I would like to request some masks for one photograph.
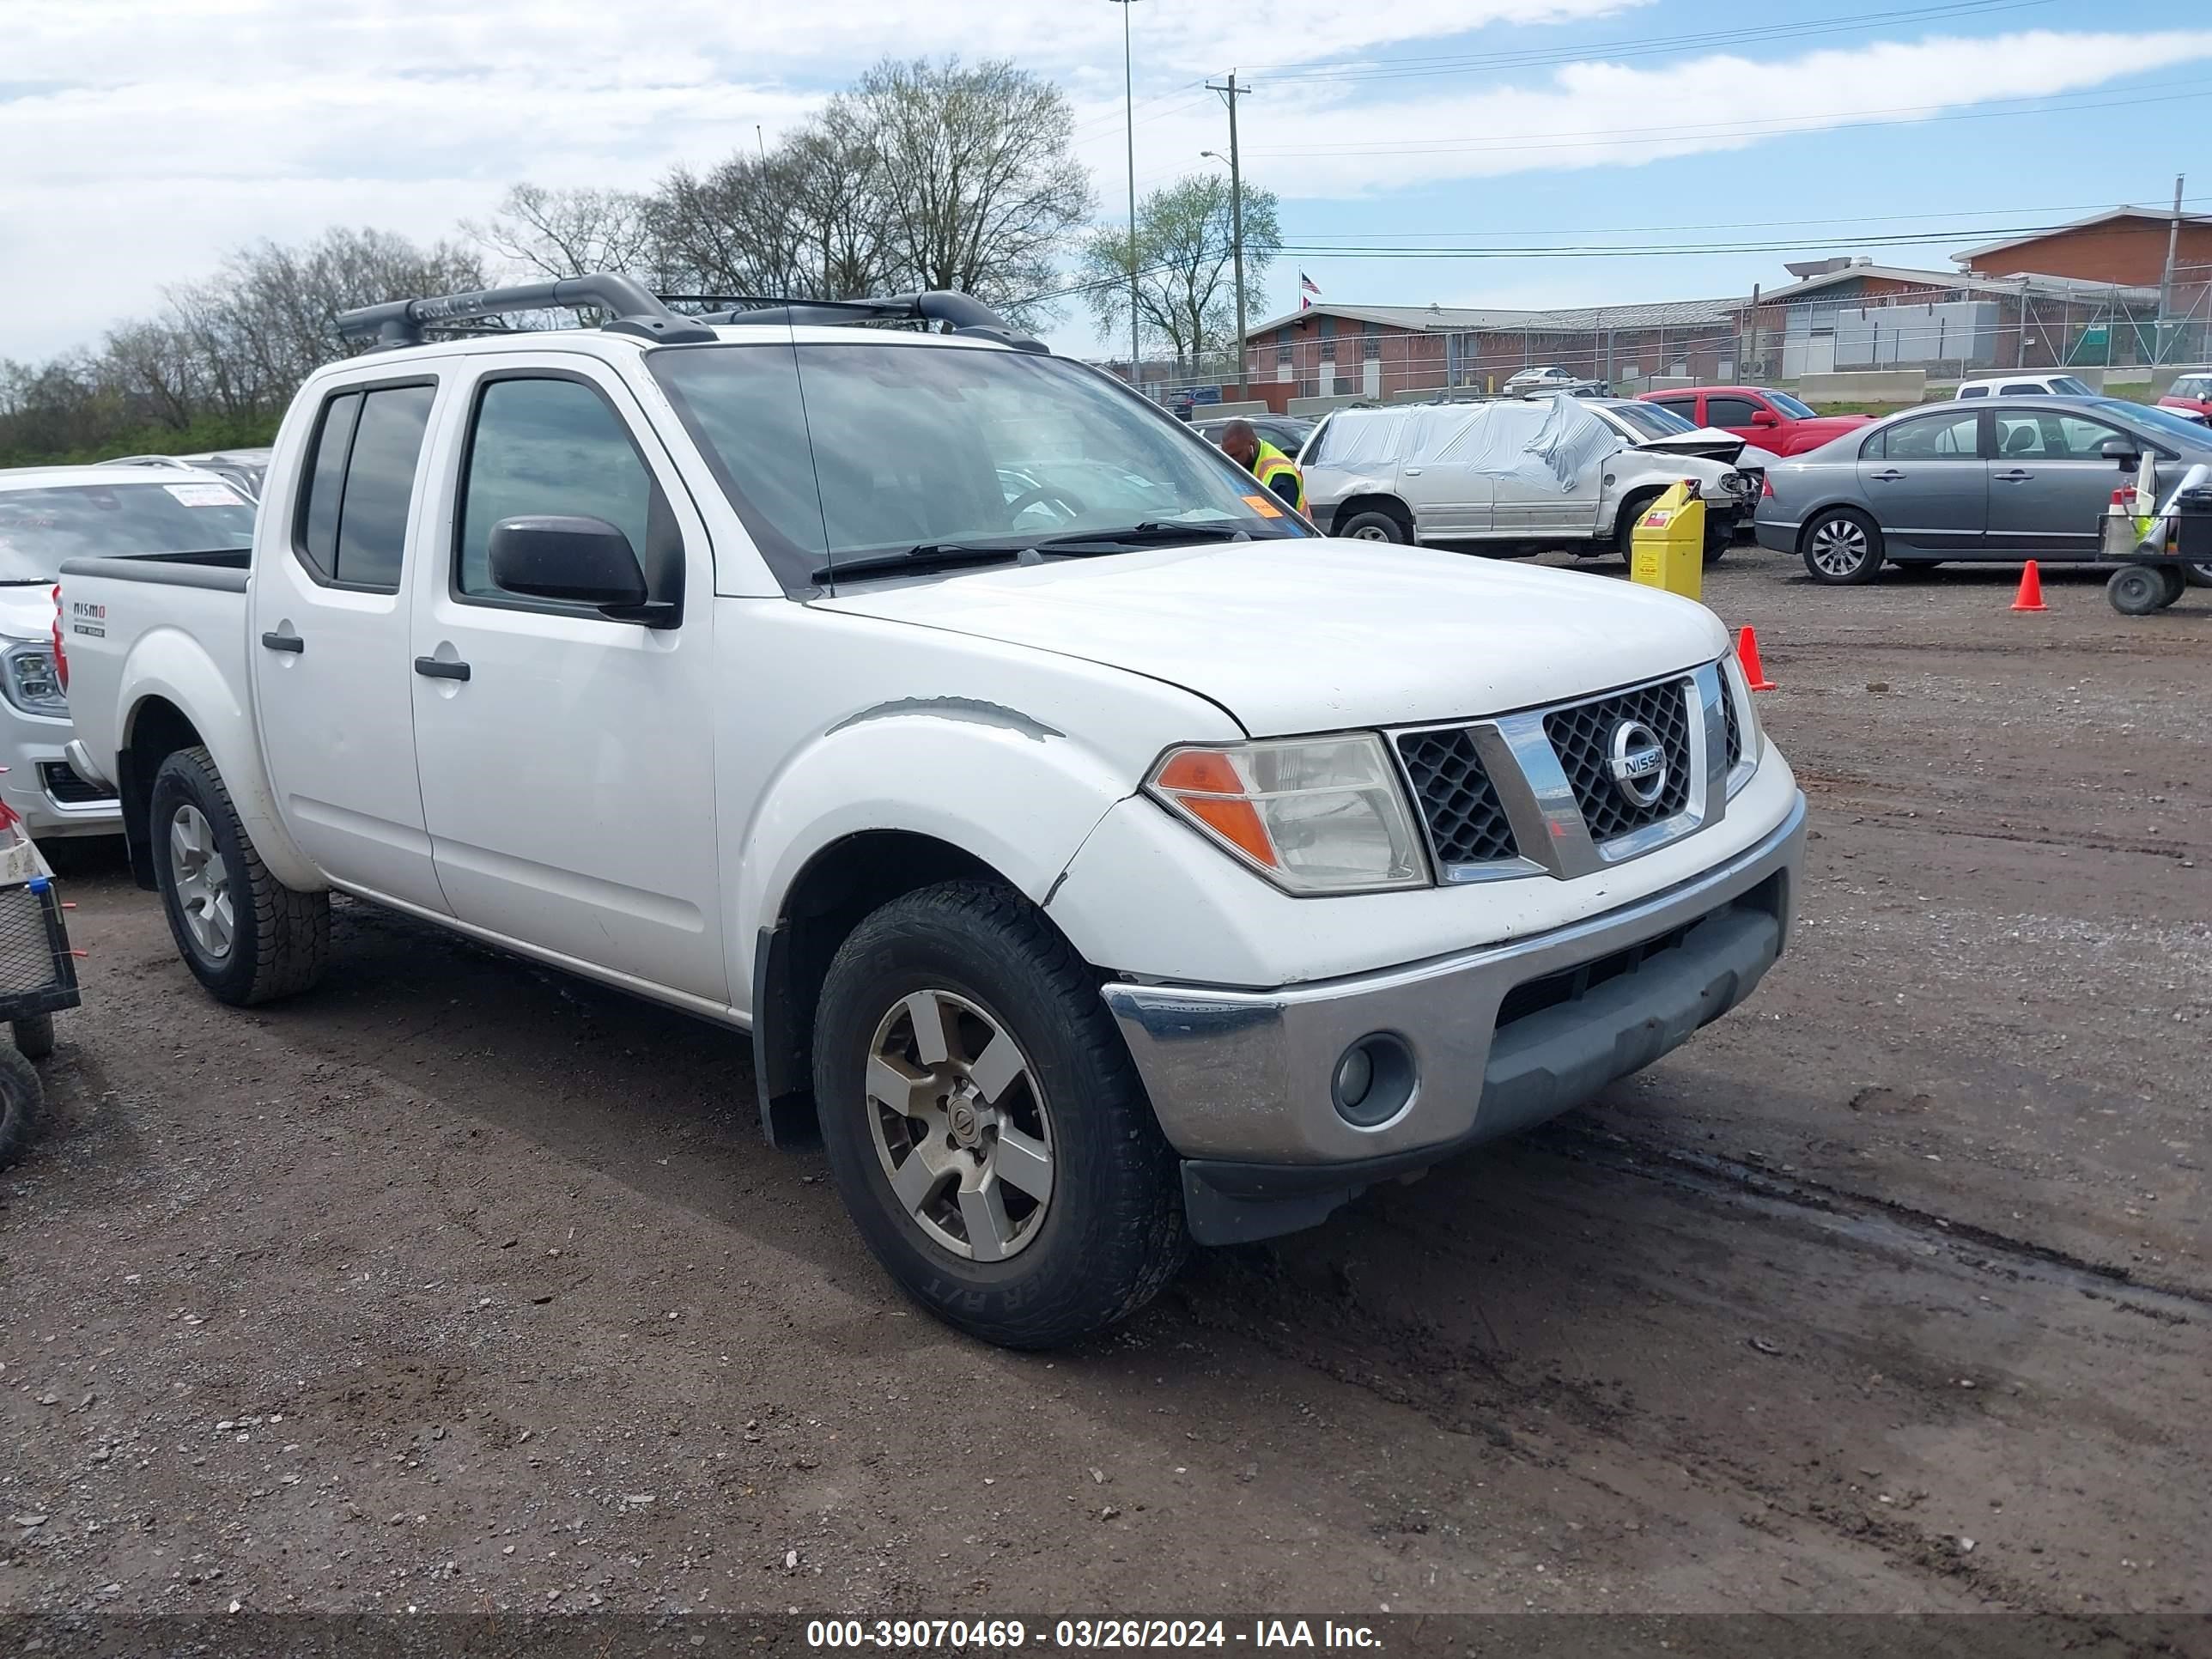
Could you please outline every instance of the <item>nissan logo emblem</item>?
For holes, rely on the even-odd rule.
[[[1609,744],[1609,772],[1621,797],[1637,809],[1649,809],[1660,799],[1668,781],[1668,767],[1665,752],[1656,733],[1638,720],[1624,720],[1614,727]]]

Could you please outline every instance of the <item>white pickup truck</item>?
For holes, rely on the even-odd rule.
[[[1663,1054],[1743,999],[1783,951],[1802,854],[1803,803],[1711,614],[1691,603],[1594,577],[1320,536],[1172,418],[954,294],[680,318],[626,278],[605,277],[375,307],[347,319],[384,347],[316,373],[276,440],[249,563],[82,558],[64,567],[61,594],[78,769],[118,788],[138,877],[161,892],[182,957],[216,997],[238,1006],[307,990],[326,958],[331,892],[371,902],[751,1033],[753,1086],[773,1144],[822,1138],[838,1189],[872,1250],[908,1292],[957,1327],[1014,1346],[1062,1343],[1141,1306],[1197,1242],[1249,1241],[1313,1224],[1364,1188],[1553,1115]],[[603,327],[423,341],[423,326],[553,304],[597,307]]]

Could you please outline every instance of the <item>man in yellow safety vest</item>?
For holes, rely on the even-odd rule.
[[[1248,421],[1232,419],[1223,430],[1219,443],[1223,452],[1253,474],[1258,482],[1303,515],[1307,508],[1304,477],[1294,462],[1279,448],[1260,438]]]

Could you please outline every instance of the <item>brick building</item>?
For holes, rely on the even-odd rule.
[[[2163,281],[2172,213],[2122,206],[2045,233],[1993,243],[1951,256],[1966,273],[2000,279],[2031,273],[2089,283],[2155,288]],[[2175,248],[2177,268],[2212,269],[2212,217],[2182,216]]]

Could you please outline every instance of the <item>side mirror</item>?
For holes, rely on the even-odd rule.
[[[636,613],[647,605],[649,592],[641,565],[624,532],[605,520],[586,516],[532,515],[505,518],[493,526],[488,544],[491,578],[501,588],[522,595],[634,614],[623,619],[648,620]]]
[[[2127,439],[2116,437],[2106,441],[2099,447],[2101,457],[2116,463],[2121,472],[2132,473],[2138,469],[2142,457],[2140,449]]]
[[[1761,409],[1754,411],[1750,423],[1756,428],[1775,428],[1781,424],[1779,417],[1769,410]]]

